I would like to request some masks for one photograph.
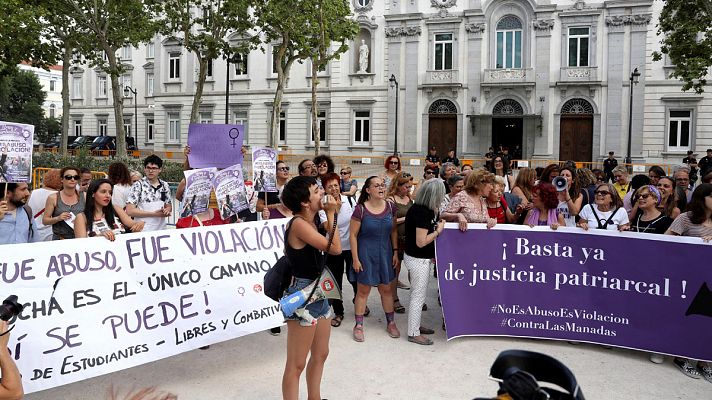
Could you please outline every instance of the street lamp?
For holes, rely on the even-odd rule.
[[[226,56],[226,79],[225,102],[225,124],[229,124],[229,108],[230,86],[230,63],[235,63],[236,64],[242,62],[242,54],[238,53],[234,53]]]
[[[134,129],[136,134],[138,134],[137,117],[137,91],[130,86],[124,86],[124,97],[130,97],[130,94],[133,94],[134,114]],[[132,135],[128,135],[129,137]]]
[[[398,137],[397,133],[398,129],[398,110],[399,88],[399,84],[393,73],[389,79],[390,86],[395,88],[396,93],[395,110],[394,136],[394,150],[393,155],[397,155],[397,151]]]
[[[629,111],[629,117],[628,136],[627,149],[625,163],[629,165],[632,163],[631,154],[632,132],[632,126],[633,118],[632,120],[633,108],[633,87],[638,84],[641,73],[640,73],[636,67],[631,74],[630,79],[630,88]]]

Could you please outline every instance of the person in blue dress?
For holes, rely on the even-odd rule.
[[[350,224],[350,242],[353,259],[353,268],[350,272],[357,283],[357,291],[355,303],[355,325],[353,329],[353,337],[356,342],[364,342],[363,319],[367,300],[372,287],[377,287],[379,292],[387,323],[386,330],[393,339],[401,336],[395,322],[393,294],[390,284],[395,278],[395,268],[398,262],[396,208],[390,203],[385,200],[386,187],[382,179],[376,176],[371,176],[366,181],[353,212]]]

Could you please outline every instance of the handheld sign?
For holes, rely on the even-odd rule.
[[[189,124],[188,137],[188,144],[191,150],[188,157],[191,167],[196,168],[205,168],[209,167],[226,168],[238,164],[242,164],[243,157],[241,152],[244,139],[244,125],[224,124],[194,124]]]
[[[212,180],[217,170],[216,168],[207,168],[203,169],[199,169],[184,171],[186,179],[186,185],[183,205],[180,214],[180,218],[198,214],[207,210],[211,192],[213,189],[212,184]]]
[[[245,187],[242,172],[242,166],[239,164],[229,167],[217,172],[213,179],[213,186],[215,190],[219,213],[222,219],[227,219],[231,216],[236,214],[241,211],[248,208],[248,203],[245,192]]]
[[[32,173],[32,158],[34,126],[25,124],[0,121],[0,182],[30,182]]]
[[[253,172],[253,180],[254,190],[257,192],[278,192],[276,181],[276,168],[277,154],[274,149],[261,147],[255,147],[252,154]]]

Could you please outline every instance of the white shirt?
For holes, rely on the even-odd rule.
[[[131,185],[125,185],[117,184],[113,186],[112,203],[120,208],[125,208],[129,194],[131,190]]]
[[[599,210],[597,205],[591,204],[583,207],[578,217],[587,221],[589,229],[595,229],[599,226],[598,221],[600,221],[601,225],[605,225],[607,220],[613,215],[610,222],[605,229],[609,230],[617,230],[619,225],[624,225],[629,223],[628,215],[623,207],[619,208],[613,216],[614,209],[604,212]],[[591,207],[595,207],[595,215]]]
[[[351,217],[353,213],[354,207],[352,207],[347,196],[341,195],[341,207],[338,213],[337,220],[337,225],[341,242],[342,251],[350,251],[349,232],[349,228]],[[319,212],[319,217],[322,224],[326,222],[327,218],[325,211],[321,210]],[[332,227],[328,227],[329,231]]]
[[[38,216],[34,218],[37,227],[37,231],[35,231],[36,241],[52,241],[52,225],[44,225],[42,222],[42,218],[44,211],[47,198],[52,194],[57,193],[57,191],[44,188],[39,188],[34,190],[33,190],[27,203],[28,206],[32,209],[33,217]]]

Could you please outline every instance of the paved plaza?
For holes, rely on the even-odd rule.
[[[346,306],[347,318],[341,327],[332,329],[331,350],[323,378],[322,397],[335,400],[378,399],[471,399],[478,396],[492,396],[496,394],[497,384],[487,378],[489,368],[499,352],[509,349],[523,349],[549,354],[569,366],[577,376],[587,400],[636,399],[712,399],[712,384],[701,379],[694,380],[681,374],[668,357],[663,365],[650,363],[647,353],[617,348],[609,349],[590,344],[574,345],[561,341],[507,338],[460,338],[446,342],[445,332],[440,329],[442,321],[440,308],[437,303],[436,280],[431,277],[427,302],[429,309],[423,313],[423,325],[435,328],[434,346],[420,346],[406,341],[406,314],[397,314],[396,320],[403,336],[399,339],[389,338],[385,330],[384,317],[376,291],[372,292],[368,302],[373,314],[365,319],[365,343],[356,343],[351,338],[351,305]],[[278,338],[262,332],[213,345],[208,351],[196,350],[144,365],[26,396],[26,400],[91,400],[108,399],[107,393],[111,385],[124,391],[152,386],[174,393],[182,400],[281,399],[281,376],[286,356],[286,328]],[[399,290],[401,301],[408,307],[409,291]],[[306,399],[306,386],[302,377],[301,398]],[[344,298],[352,297],[351,287],[346,287]]]

